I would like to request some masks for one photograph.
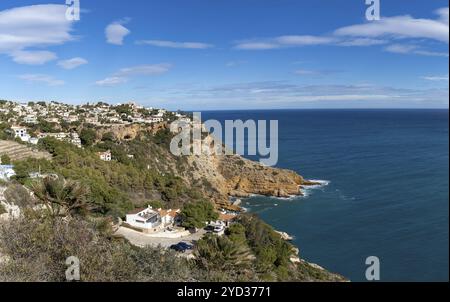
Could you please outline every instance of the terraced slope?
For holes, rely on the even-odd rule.
[[[46,159],[50,159],[51,155],[48,153],[35,150],[25,145],[20,144],[12,141],[8,141],[0,140],[0,156],[5,154],[9,156],[13,161],[20,160],[28,158]]]

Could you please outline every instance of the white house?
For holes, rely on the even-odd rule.
[[[6,181],[7,180],[8,180],[15,175],[14,167],[11,165],[0,165],[0,180]]]
[[[160,227],[162,223],[160,214],[156,211],[154,211],[151,207],[147,207],[149,208],[137,210],[131,213],[126,215],[126,223],[133,227],[145,230],[152,230],[156,231]]]
[[[18,126],[17,126],[10,127],[14,133],[15,138],[19,138],[24,142],[28,142],[30,138],[30,136],[27,132],[27,128]]]
[[[109,150],[105,152],[99,152],[97,153],[101,160],[106,161],[111,161],[112,159],[112,155],[110,151]]]

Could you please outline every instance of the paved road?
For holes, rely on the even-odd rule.
[[[159,238],[151,237],[139,232],[124,227],[120,227],[116,233],[118,235],[122,235],[127,239],[134,245],[141,247],[149,246],[156,247],[160,246],[164,248],[168,248],[172,245],[181,242],[185,242],[190,244],[194,244],[205,235],[206,231],[201,230],[197,233],[185,237],[179,238]]]

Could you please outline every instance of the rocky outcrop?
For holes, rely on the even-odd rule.
[[[280,197],[289,197],[295,195],[302,195],[300,187],[305,184],[305,180],[295,172],[288,170],[266,167],[256,162],[244,159],[239,156],[234,156],[230,157],[223,157],[219,163],[218,170],[223,175],[226,180],[227,189],[229,195],[240,197],[247,197],[253,194]]]
[[[219,156],[191,156],[188,161],[191,172],[186,180],[191,182],[206,179],[209,184],[211,189],[217,193],[216,202],[222,204],[225,199],[227,202],[230,196],[247,198],[253,195],[259,195],[279,197],[285,198],[297,195],[303,195],[301,188],[312,185],[318,184],[307,180],[293,171],[263,166],[263,165],[257,162],[251,161],[237,155],[229,156]]]
[[[167,123],[154,123],[156,124],[146,125],[135,124],[125,125],[120,124],[114,125],[109,125],[104,127],[100,127],[97,132],[98,139],[101,139],[105,133],[113,133],[116,139],[120,141],[127,141],[135,139],[142,131],[148,132],[154,134],[159,131],[167,128]]]

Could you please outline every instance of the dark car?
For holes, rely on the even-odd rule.
[[[175,250],[175,251],[183,253],[187,251],[188,250],[192,250],[193,248],[193,246],[183,242],[180,242],[180,243],[170,246],[170,249]]]
[[[180,242],[178,245],[186,249],[187,250],[193,250],[194,246],[193,248],[193,245],[191,245],[185,242]]]

